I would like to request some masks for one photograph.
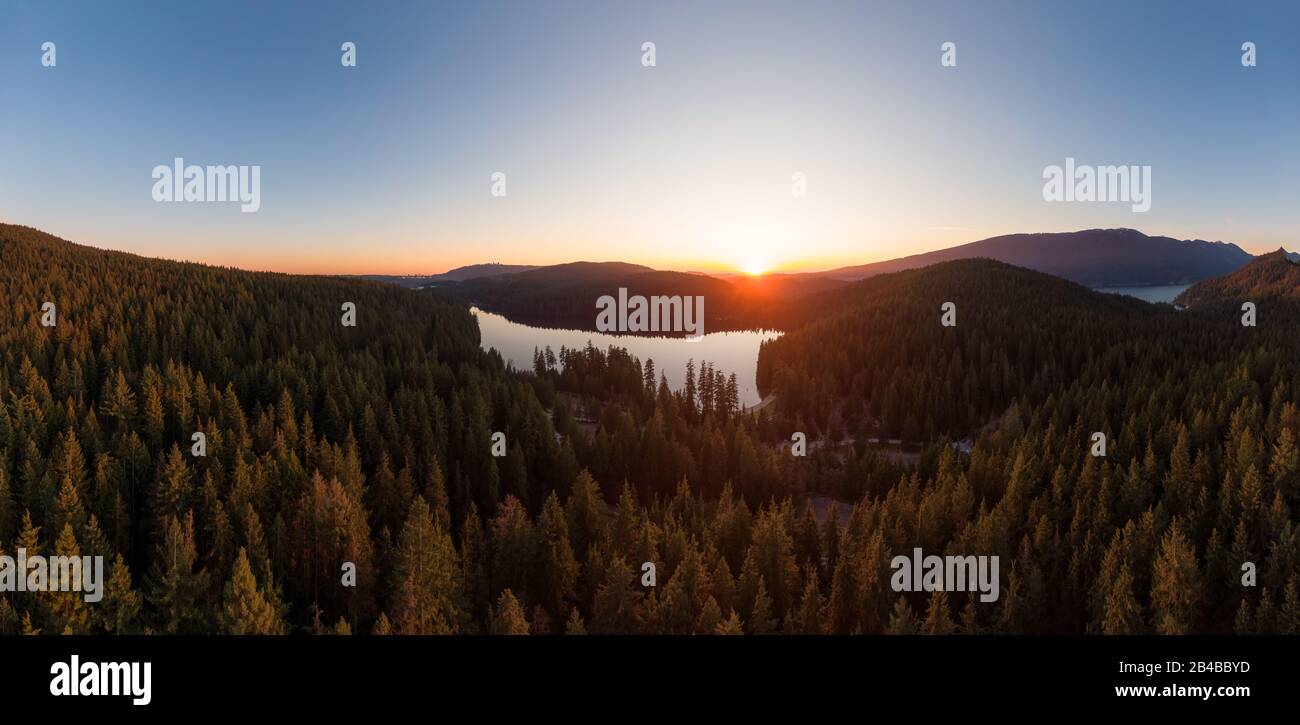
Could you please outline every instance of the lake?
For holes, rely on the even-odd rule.
[[[671,388],[678,390],[684,383],[687,360],[707,361],[724,374],[736,373],[741,405],[752,406],[761,401],[755,383],[757,357],[760,343],[777,337],[782,333],[775,331],[739,331],[708,333],[698,339],[624,335],[578,330],[535,327],[513,322],[500,315],[472,307],[470,311],[477,319],[481,334],[481,345],[484,350],[495,348],[506,361],[518,369],[532,370],[534,350],[549,346],[558,354],[560,347],[583,348],[589,342],[603,351],[612,345],[625,348],[644,363],[648,359],[654,359],[656,372],[665,375]]]
[[[1172,303],[1175,297],[1191,285],[1167,285],[1162,286],[1116,287],[1098,287],[1093,289],[1100,292],[1132,296],[1150,303]]]

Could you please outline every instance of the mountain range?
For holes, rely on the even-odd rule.
[[[1230,274],[1249,264],[1254,257],[1235,244],[1150,236],[1134,229],[1095,229],[1072,232],[1002,235],[936,251],[885,261],[808,273],[779,273],[757,276],[666,271],[624,262],[576,262],[538,267],[503,265],[473,265],[430,277],[392,278],[371,277],[412,287],[438,286],[454,297],[524,322],[591,329],[594,323],[593,300],[624,287],[630,295],[702,295],[707,298],[706,324],[712,331],[753,327],[783,327],[801,318],[794,301],[813,300],[812,305],[823,304],[823,295],[866,278],[962,259],[989,259],[1055,276],[1090,287],[1130,287],[1186,284]]]
[[[879,274],[927,266],[940,262],[972,258],[988,258],[1060,277],[1091,287],[1179,285],[1234,272],[1252,259],[1251,255],[1233,243],[1175,239],[1163,236],[1150,236],[1133,229],[1095,229],[1061,233],[1014,234],[993,237],[946,249],[876,263],[838,268],[822,274],[838,279],[858,280]]]
[[[495,263],[485,263],[458,267],[441,274],[429,275],[348,275],[350,277],[390,283],[410,288],[418,288],[443,285],[480,277],[518,273],[538,268],[530,265],[514,265]]]

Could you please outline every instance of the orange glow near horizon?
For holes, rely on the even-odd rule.
[[[475,235],[455,228],[441,234],[427,228],[410,232],[404,219],[364,235],[348,228],[306,238],[285,227],[232,237],[178,225],[155,234],[131,226],[100,233],[79,221],[44,224],[38,219],[19,221],[75,243],[151,257],[242,269],[304,275],[436,275],[464,266],[490,263],[543,266],[583,261],[637,263],[658,270],[719,275],[738,274],[752,278],[817,272],[887,260],[950,247],[1025,228],[1043,232],[1075,231],[1070,227],[1030,222],[991,228],[933,227],[918,230],[886,228],[859,235],[850,243],[842,233],[830,244],[815,230],[715,224],[701,230],[681,229],[679,236],[644,233],[632,228],[611,228],[600,234],[568,234],[566,227],[532,234],[499,235],[471,242]],[[1154,227],[1143,232],[1191,239],[1185,231]],[[1253,253],[1272,251],[1257,243],[1242,246]],[[678,244],[665,239],[686,239]]]
[[[90,245],[144,256],[252,271],[305,275],[372,275],[415,276],[440,274],[465,266],[496,263],[510,265],[546,266],[574,262],[621,262],[644,265],[660,271],[695,272],[709,274],[739,274],[756,278],[769,275],[808,273],[893,258],[888,252],[852,257],[813,255],[797,260],[776,260],[759,250],[740,251],[726,250],[716,258],[671,259],[662,257],[647,258],[594,254],[590,249],[573,249],[569,255],[539,257],[503,255],[499,252],[486,252],[477,257],[473,251],[454,255],[438,255],[436,262],[422,250],[394,249],[383,255],[372,255],[361,261],[352,255],[340,256],[301,252],[306,250],[287,251],[262,242],[212,250],[205,254],[202,243],[188,247],[200,253],[178,255],[163,247],[115,240],[94,240]]]

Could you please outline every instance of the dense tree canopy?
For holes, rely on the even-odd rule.
[[[440,294],[360,281],[253,273],[82,248],[23,227],[0,230],[0,550],[104,555],[105,599],[91,605],[74,594],[0,595],[0,632],[496,633],[1295,632],[1300,623],[1294,508],[1300,503],[1299,309],[1278,306],[1274,323],[1243,329],[1229,306],[1187,312],[1096,294],[1060,280],[989,262],[962,262],[877,278],[834,292],[759,358],[759,383],[777,402],[757,412],[740,410],[734,374],[695,360],[681,390],[670,390],[662,373],[620,349],[538,350],[531,370],[510,370],[495,353],[482,353],[473,316]],[[1002,557],[1002,596],[990,604],[966,594],[895,593],[889,586],[889,558],[914,548]],[[901,438],[909,456],[888,455],[872,438]],[[957,303],[957,327],[939,326],[939,304]],[[1093,431],[1108,435],[1107,457],[1088,454]],[[1258,587],[1241,586],[1241,563],[1258,564]],[[807,434],[808,456],[790,455],[794,432]],[[43,302],[57,305],[57,326],[40,325]],[[340,324],[345,302],[356,304],[357,326]],[[492,455],[493,433],[505,433],[505,455]],[[206,455],[194,456],[194,433],[206,435]],[[645,564],[654,564],[655,586],[645,586]]]

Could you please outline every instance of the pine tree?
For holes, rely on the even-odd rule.
[[[55,515],[51,523],[60,530],[67,524],[72,526],[74,533],[84,531],[86,516],[77,488],[73,483],[71,475],[65,475],[57,497]]]
[[[488,572],[488,553],[486,540],[478,514],[476,505],[471,501],[461,529],[460,543],[461,541],[460,564],[466,594],[467,604],[475,620],[483,621],[487,617],[490,605],[490,584]]]
[[[1234,619],[1234,633],[1238,635],[1248,635],[1257,633],[1254,627],[1254,623],[1249,604],[1247,600],[1242,598]]]
[[[571,495],[565,505],[569,533],[573,551],[579,562],[586,562],[589,554],[589,548],[600,540],[602,534],[605,507],[598,484],[588,470],[584,469],[579,473]]]
[[[490,631],[492,635],[527,635],[530,631],[529,624],[526,619],[521,605],[510,589],[506,588],[501,594],[496,605],[491,624]]]
[[[1268,587],[1262,587],[1259,598],[1259,603],[1255,611],[1253,627],[1254,634],[1269,634],[1276,633],[1278,629],[1276,618],[1278,611],[1274,604],[1271,592]]]
[[[529,583],[534,577],[540,547],[536,530],[521,502],[513,496],[507,496],[500,506],[496,517],[492,519],[489,526],[491,557],[490,571],[493,592],[508,588],[519,592],[527,598]]]
[[[827,626],[829,634],[851,634],[858,628],[862,615],[854,564],[850,558],[845,556],[838,558],[834,571],[831,590]]]
[[[161,380],[156,371],[151,367],[147,367],[144,374],[142,384],[145,437],[152,449],[160,447],[164,431],[165,421],[165,415],[160,388]]]
[[[188,508],[192,489],[191,472],[178,445],[173,444],[164,463],[160,467],[155,490],[155,513],[160,523],[164,522],[170,517],[183,517]]]
[[[744,633],[740,617],[737,612],[733,608],[727,618],[718,623],[714,631],[716,635],[743,635]]]
[[[912,609],[904,597],[900,596],[896,602],[890,616],[886,633],[893,635],[906,635],[917,634],[919,630],[918,623]]]
[[[788,506],[781,509],[771,509],[760,515],[752,535],[751,552],[755,558],[758,571],[766,584],[772,599],[773,613],[776,618],[784,618],[794,606],[800,593],[800,573],[794,549],[794,541],[787,528],[787,518],[792,518],[792,512]]]
[[[1300,581],[1294,573],[1288,579],[1284,590],[1282,607],[1279,613],[1279,624],[1275,633],[1290,635],[1300,634]]]
[[[1274,483],[1275,488],[1293,501],[1300,495],[1300,447],[1298,447],[1292,429],[1284,428],[1278,433],[1278,439],[1273,449],[1269,471]]]
[[[695,623],[693,631],[697,634],[714,634],[723,620],[720,606],[715,598],[711,594],[707,598]]]
[[[1175,523],[1167,532],[1161,544],[1160,551],[1153,565],[1151,604],[1156,632],[1160,634],[1183,634],[1194,630],[1199,609],[1203,584],[1196,562],[1195,551],[1184,535],[1180,525]]]
[[[960,633],[967,635],[973,635],[980,634],[983,630],[980,624],[974,596],[970,596],[962,611],[960,619]]]
[[[89,634],[91,613],[82,591],[73,591],[74,587],[79,590],[84,577],[80,550],[70,522],[64,524],[55,544],[54,551],[56,557],[66,557],[65,561],[70,565],[68,569],[57,569],[51,564],[49,587],[51,628],[66,634]]]
[[[109,384],[101,405],[101,411],[104,416],[115,422],[116,430],[127,430],[131,427],[135,412],[135,401],[134,394],[127,382],[123,370],[118,368]]]
[[[195,570],[197,555],[195,549],[192,516],[186,515],[183,523],[174,517],[169,517],[164,524],[163,539],[159,542],[146,586],[148,600],[153,606],[158,631],[169,634],[185,634],[202,632],[206,625],[202,599],[206,586],[206,574]]]
[[[805,588],[798,608],[786,621],[786,631],[791,634],[815,635],[824,633],[822,612],[825,607],[818,587],[818,578],[815,569],[809,567],[807,571]]]
[[[17,550],[25,550],[25,554],[29,560],[42,553],[39,542],[41,528],[34,525],[29,511],[25,510],[22,516],[20,530],[17,538],[14,543]],[[41,630],[33,625],[31,615],[35,612],[38,625],[45,617],[45,601],[43,597],[38,597],[32,604],[23,608],[22,634],[34,633],[39,634]],[[15,572],[15,576],[27,576],[22,572]],[[20,601],[19,606],[23,607]]]
[[[749,619],[749,634],[756,635],[774,634],[777,630],[777,624],[772,613],[772,600],[766,590],[766,585],[760,577],[755,597],[754,604]]]
[[[590,626],[593,633],[602,634],[627,634],[639,632],[643,620],[643,615],[639,607],[641,595],[632,589],[636,578],[632,568],[621,556],[616,555],[607,568],[605,581],[596,592]]]
[[[819,576],[823,575],[820,533],[813,509],[811,504],[806,504],[802,515],[799,521],[794,535],[796,559],[799,566],[805,568],[811,567]]]
[[[22,517],[20,530],[14,547],[26,550],[26,555],[29,559],[34,556],[41,553],[40,540],[41,527],[35,526],[29,510],[25,510]]]
[[[822,550],[825,558],[825,571],[831,573],[832,577],[837,569],[840,541],[841,536],[838,519],[838,508],[834,505],[830,505],[824,525]]]
[[[939,590],[931,593],[925,620],[921,632],[928,635],[946,635],[953,634],[956,628],[951,618],[948,602],[947,591]]]
[[[1132,593],[1132,579],[1127,563],[1122,563],[1117,576],[1109,585],[1106,597],[1102,628],[1102,633],[1116,635],[1141,633],[1142,627],[1142,610]]]
[[[683,404],[687,413],[688,419],[693,420],[698,409],[696,406],[696,393],[695,366],[694,359],[689,359],[686,367],[685,384],[682,393]]]
[[[402,634],[451,634],[460,631],[464,618],[464,587],[459,558],[447,533],[435,527],[427,502],[421,497],[416,497],[411,504],[409,513],[398,539],[393,562],[394,583],[392,607],[395,630]]]
[[[9,636],[17,634],[21,625],[21,618],[18,613],[9,602],[7,597],[0,595],[0,636]]]
[[[541,561],[537,572],[539,585],[538,590],[542,592],[542,600],[551,612],[562,613],[573,598],[579,573],[579,565],[570,546],[566,518],[556,495],[553,490],[548,497],[538,521]]]
[[[444,531],[452,532],[449,500],[442,468],[436,459],[431,463],[424,494],[433,513],[435,525]]]
[[[279,614],[259,589],[245,550],[241,546],[224,591],[221,624],[224,633],[238,635],[251,634],[264,635],[283,634],[285,629]]]
[[[136,620],[141,607],[141,599],[139,593],[133,590],[130,572],[120,552],[112,562],[101,606],[96,612],[100,630],[113,634],[126,634],[134,629]]]
[[[586,635],[587,631],[581,616],[575,606],[571,611],[565,627],[565,635]]]
[[[650,398],[654,398],[656,391],[656,374],[655,365],[653,359],[647,358],[644,367],[643,380],[642,380],[646,396]]]
[[[6,466],[0,464],[0,542],[10,542],[15,533],[16,515],[17,507],[8,484]],[[0,411],[5,407],[0,403]]]

